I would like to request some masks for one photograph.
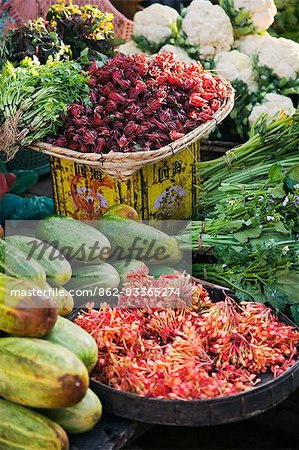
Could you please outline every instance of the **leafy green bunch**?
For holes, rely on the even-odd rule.
[[[50,57],[43,66],[36,58],[32,59],[26,57],[17,69],[10,62],[6,63],[0,76],[0,148],[8,157],[12,156],[19,146],[25,146],[34,141],[44,139],[47,135],[56,133],[58,128],[62,123],[61,115],[66,112],[67,106],[75,102],[83,101],[88,104],[89,98],[88,73],[82,72],[80,65],[72,61],[60,61]]]
[[[240,299],[252,301],[269,302],[278,309],[282,310],[286,307],[291,308],[292,314],[296,318],[299,300],[299,159],[298,164],[293,166],[290,170],[284,171],[278,163],[271,167],[268,179],[257,182],[252,182],[247,185],[223,183],[218,190],[225,190],[226,196],[208,215],[205,221],[192,223],[193,245],[200,253],[210,252],[216,259],[216,264],[195,264],[193,268],[195,276],[206,279],[215,283],[230,287]]]

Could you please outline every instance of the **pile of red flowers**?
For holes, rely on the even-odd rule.
[[[93,379],[119,390],[127,391],[142,396],[172,399],[205,399],[236,394],[248,390],[260,381],[256,376],[267,371],[272,371],[274,376],[278,376],[294,364],[299,340],[299,333],[291,327],[279,322],[270,309],[261,304],[251,302],[238,304],[228,296],[224,301],[213,303],[201,285],[192,291],[197,303],[193,308],[160,309],[154,308],[109,308],[106,304],[98,311],[92,309],[79,315],[75,322],[92,335],[98,344],[99,352],[98,363],[92,375]]]
[[[125,152],[148,151],[158,149],[183,136],[203,123],[212,119],[214,114],[228,97],[230,91],[228,85],[221,79],[204,70],[199,63],[187,64],[175,61],[172,53],[162,53],[151,59],[147,55],[118,56],[106,63],[103,67],[97,67],[95,62],[89,70],[91,77],[89,83],[91,87],[90,96],[91,106],[76,104],[70,106],[64,121],[63,129],[58,138],[54,141],[55,145],[83,152],[107,153],[111,151],[118,152]]]

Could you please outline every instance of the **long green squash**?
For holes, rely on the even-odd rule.
[[[45,296],[39,287],[26,281],[10,277],[1,273],[0,276],[0,330],[14,335],[26,337],[42,337],[49,333],[56,323],[58,312],[56,302],[50,297]],[[34,288],[37,294],[30,293]]]
[[[27,259],[27,255],[23,252],[21,250],[17,249],[7,242],[1,238],[0,243],[0,272],[5,273],[8,275],[28,281],[32,281],[42,288],[46,285],[46,274],[42,266],[36,261]]]
[[[19,235],[14,235],[5,238],[6,242],[25,253],[30,260],[37,261],[45,270],[47,278],[47,282],[53,285],[59,285],[61,286],[67,283],[71,279],[72,271],[70,264],[61,252],[52,246],[38,239],[32,237]]]
[[[36,412],[22,406],[10,402],[0,398],[0,450],[69,450],[69,443],[67,435],[61,426],[49,419]]]
[[[71,407],[62,409],[53,409],[43,410],[40,412],[59,424],[67,433],[74,434],[83,433],[91,430],[101,418],[102,412],[102,406],[100,400],[92,390],[89,388],[84,398],[77,404]]]
[[[111,248],[109,241],[103,234],[91,226],[82,222],[70,218],[59,216],[51,216],[42,220],[37,224],[36,231],[37,238],[52,245],[60,251],[70,262],[77,261],[92,264],[97,264],[102,262],[109,257]]]
[[[155,228],[137,221],[126,218],[110,212],[102,216],[98,221],[96,226],[109,240],[111,244],[113,257],[117,259],[140,260],[146,263],[169,265],[175,264],[181,261],[183,255],[178,246],[176,239]]]
[[[82,400],[86,393],[89,383],[88,371],[82,362],[69,350],[59,345],[40,339],[36,339],[12,337],[5,337],[0,339],[0,396],[10,401],[30,407],[39,408],[60,408],[72,406]]]
[[[59,316],[66,317],[71,313],[74,307],[74,300],[72,296],[64,287],[60,286],[51,287],[49,284],[46,284],[46,290],[49,294],[55,301],[57,305],[58,309],[58,312]]]
[[[86,366],[89,372],[93,369],[97,362],[98,356],[98,348],[96,342],[93,337],[80,327],[69,320],[59,316],[53,329],[45,338],[46,340],[55,344],[58,344],[67,348],[75,354]]]

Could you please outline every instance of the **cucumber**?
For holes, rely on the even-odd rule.
[[[143,223],[115,215],[116,214],[104,214],[97,222],[96,226],[110,241],[112,249],[112,255],[119,259],[125,259],[129,260],[134,259],[141,260],[146,263],[157,264],[176,264],[182,259],[183,255],[179,248],[178,244],[175,238],[168,235],[157,229]]]
[[[45,271],[41,265],[36,261],[32,260],[28,260],[26,254],[20,250],[17,249],[4,240],[2,239],[0,242],[0,272],[5,273],[14,277],[33,282],[40,287],[44,289],[46,282],[46,275]]]
[[[104,290],[117,288],[120,282],[120,278],[118,273],[114,267],[107,263],[103,263],[98,265],[85,266],[77,269],[74,272],[72,280],[68,283],[66,287],[71,294],[72,295],[80,300],[85,300],[104,297],[105,293]]]
[[[69,350],[59,345],[41,339],[10,337],[0,338],[0,396],[15,403],[34,408],[62,408],[72,406],[82,400],[86,393],[89,385],[89,379],[88,372],[84,364]]]
[[[131,276],[141,276],[149,273],[149,269],[145,263],[141,261],[134,260],[128,261],[124,260],[122,261],[118,261],[114,263],[113,262],[113,267],[116,269],[120,276],[121,282],[125,282],[129,281]]]
[[[89,388],[84,398],[80,402],[73,406],[68,408],[60,409],[43,410],[40,412],[61,426],[66,432],[72,434],[83,433],[91,430],[97,423],[100,419],[102,414],[102,406],[100,400],[92,390]]]
[[[24,252],[29,259],[37,261],[45,270],[48,283],[52,285],[64,285],[71,279],[72,271],[71,266],[62,253],[50,245],[40,240],[33,237],[17,235],[10,236],[5,239],[12,246]]]
[[[111,250],[111,246],[107,238],[100,232],[91,226],[73,219],[61,216],[50,216],[40,221],[36,228],[36,234],[37,238],[52,245],[60,251],[70,262],[75,261],[91,264],[98,264],[109,258]]]
[[[59,425],[48,418],[44,417],[40,414],[25,407],[15,404],[0,398],[0,450],[69,450],[69,444],[68,438],[64,430]]]
[[[54,299],[58,308],[58,312],[59,316],[66,317],[71,313],[74,307],[74,300],[72,296],[65,288],[61,286],[51,287],[50,285],[46,284],[46,288],[45,288],[49,294],[50,297]]]
[[[53,330],[44,339],[48,341],[62,346],[67,348],[75,354],[86,366],[90,373],[95,366],[98,358],[98,348],[96,342],[93,337],[80,327],[69,320],[59,316]]]

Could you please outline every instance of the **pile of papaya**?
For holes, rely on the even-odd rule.
[[[155,245],[166,249],[168,264],[177,263],[182,256],[175,239],[156,229],[141,223],[134,209],[125,205],[118,205],[111,208],[95,223],[89,224],[59,216],[51,216],[41,220],[37,225],[34,236],[13,235],[0,237],[0,449],[10,450],[18,448],[34,450],[62,450],[70,448],[67,433],[81,433],[91,430],[100,419],[102,411],[100,400],[89,388],[89,375],[97,363],[98,349],[95,340],[84,330],[66,318],[73,310],[74,300],[69,291],[94,287],[112,288],[127,280],[130,273],[140,271],[147,274],[151,269],[158,277],[160,260],[157,256]],[[141,253],[137,246],[135,255],[132,251],[136,241],[150,241],[152,253],[148,264],[135,257]],[[119,249],[130,254],[130,261],[125,263],[119,257],[114,263],[108,264],[111,254]],[[59,295],[44,295],[49,287],[59,287]],[[161,270],[170,272],[174,269],[164,264]],[[86,249],[94,249],[91,255]]]

